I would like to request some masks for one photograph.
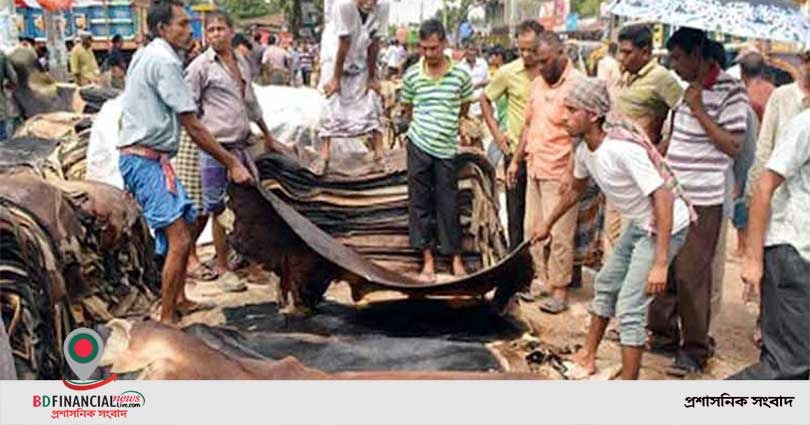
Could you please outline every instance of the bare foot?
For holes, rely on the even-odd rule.
[[[378,151],[374,151],[373,156],[373,161],[376,162],[380,163],[384,162],[384,156],[385,158],[384,152]]]
[[[308,316],[312,312],[309,308],[302,306],[296,306],[291,304],[279,310],[279,313],[283,315],[292,317],[301,318]]]
[[[467,271],[465,269],[464,264],[460,256],[454,256],[452,264],[453,275],[458,277],[467,275]]]
[[[195,256],[190,256],[188,260],[186,270],[187,274],[189,274],[194,270],[198,268],[201,264],[200,260]]]
[[[419,278],[420,280],[425,281],[431,283],[436,281],[435,262],[432,251],[428,249],[423,251],[423,267],[420,273]]]
[[[310,171],[314,174],[318,176],[322,176],[328,171],[329,158],[318,157],[320,158],[315,159],[311,165]]]
[[[427,271],[423,270],[419,275],[418,279],[425,282],[431,283],[436,282],[437,278],[435,272],[431,271]]]
[[[384,173],[387,171],[385,162],[382,158],[374,156],[372,164],[371,167],[371,171],[377,173]]]
[[[590,375],[596,374],[595,355],[590,354],[583,349],[577,350],[577,352],[570,356],[570,360],[582,368]]]

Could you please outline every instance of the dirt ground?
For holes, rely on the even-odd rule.
[[[552,352],[562,352],[584,343],[589,319],[587,309],[592,297],[593,272],[587,269],[583,274],[583,287],[572,291],[571,308],[563,314],[553,316],[540,312],[536,302],[526,303],[521,302],[512,312],[513,317],[525,324],[526,332],[521,339],[498,341],[487,345],[500,360],[504,369],[517,372],[531,371],[537,373],[541,379],[562,379],[562,375],[547,364],[537,365],[526,361],[526,355],[539,347]],[[755,315],[742,301],[743,284],[740,279],[740,260],[732,255],[735,250],[734,232],[731,231],[727,242],[728,252],[723,288],[722,307],[713,319],[712,334],[716,341],[716,354],[709,362],[705,373],[699,376],[691,376],[686,379],[722,379],[756,361],[760,352],[751,341],[755,325]],[[247,292],[233,294],[222,293],[212,283],[191,283],[186,288],[191,299],[215,301],[218,305],[216,309],[191,315],[184,319],[183,324],[202,323],[210,325],[222,325],[225,321],[222,308],[275,301],[275,275],[254,271],[249,281]],[[620,350],[617,342],[606,339],[600,348],[597,360],[597,367],[601,372],[590,379],[610,379],[618,372],[620,365]],[[672,358],[648,352],[644,355],[641,379],[672,379],[664,373]],[[348,285],[338,283],[331,286],[326,295],[327,300],[352,305]],[[362,309],[367,303],[399,297],[396,293],[374,293],[354,307]],[[202,258],[210,258],[214,253],[210,246],[200,247]],[[459,305],[477,301],[458,300]]]
[[[726,269],[723,284],[723,293],[720,311],[713,317],[711,333],[716,342],[716,352],[714,357],[709,360],[705,373],[699,376],[691,376],[686,379],[706,379],[710,380],[723,379],[757,361],[760,350],[752,343],[752,335],[755,328],[756,315],[742,301],[743,284],[740,278],[740,259],[733,255],[736,247],[735,233],[731,231],[727,243],[727,256]],[[583,275],[584,287],[573,291],[571,307],[568,312],[557,316],[553,316],[540,312],[535,303],[521,304],[521,313],[542,341],[561,347],[584,344],[589,319],[587,310],[593,294],[592,287],[594,274],[590,272]],[[678,379],[667,376],[664,371],[672,362],[671,357],[645,351],[640,378],[653,380],[662,379]],[[597,362],[597,369],[617,371],[620,364],[620,347],[618,343],[606,339],[600,347]]]

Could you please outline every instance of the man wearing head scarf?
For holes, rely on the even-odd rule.
[[[685,239],[692,216],[689,206],[671,172],[642,129],[616,114],[610,113],[610,103],[607,85],[598,79],[584,78],[575,82],[565,95],[562,122],[568,134],[581,140],[574,152],[574,182],[572,188],[563,195],[548,218],[534,229],[531,239],[533,243],[545,240],[556,221],[575,205],[586,189],[588,179],[592,177],[606,197],[630,221],[615,249],[595,279],[591,321],[585,347],[573,356],[574,362],[581,367],[584,375],[595,374],[596,352],[611,317],[618,317],[622,350],[622,379],[637,379],[646,337],[647,309],[654,295],[665,291],[668,266]]]

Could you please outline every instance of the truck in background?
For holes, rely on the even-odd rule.
[[[93,50],[107,50],[110,46],[110,40],[116,34],[120,34],[124,39],[123,50],[134,50],[147,32],[146,19],[151,0],[74,0],[70,9],[63,12],[62,26],[66,40],[73,39],[79,31],[86,30],[93,34]],[[38,43],[44,43],[46,38],[42,7],[34,0],[15,0],[16,22],[20,37],[30,37]],[[200,41],[204,35],[203,22],[205,13],[211,11],[215,6],[208,4],[204,4],[191,7],[185,7],[191,18],[194,38]]]

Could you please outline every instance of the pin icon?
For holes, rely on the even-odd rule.
[[[63,348],[67,362],[73,372],[82,380],[87,380],[95,371],[103,353],[103,343],[101,337],[93,330],[86,328],[80,328],[71,332],[64,341]]]

